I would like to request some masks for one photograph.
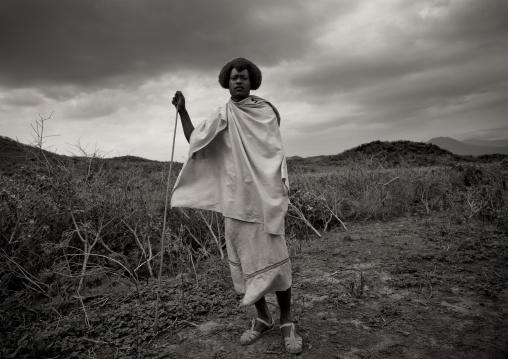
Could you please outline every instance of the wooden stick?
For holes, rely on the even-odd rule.
[[[178,105],[176,108],[176,112],[174,130],[172,149],[171,156],[171,160],[169,168],[165,201],[164,215],[163,222],[163,227],[161,241],[161,253],[159,273],[158,279],[157,294],[155,313],[154,330],[155,334],[158,330],[158,314],[160,299],[160,295],[161,281],[163,266],[164,243],[166,224],[167,211],[168,205],[168,201],[170,190],[170,180],[171,176],[174,153],[176,134],[178,119]]]

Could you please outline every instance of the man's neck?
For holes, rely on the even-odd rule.
[[[243,98],[239,98],[231,97],[231,99],[235,102],[239,102],[244,100],[249,97],[251,96],[248,96]]]

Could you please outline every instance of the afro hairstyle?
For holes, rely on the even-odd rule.
[[[250,90],[256,90],[260,87],[262,80],[262,74],[259,68],[255,64],[248,60],[244,58],[236,58],[225,65],[222,69],[219,75],[219,83],[223,88],[228,89],[229,87],[229,82],[232,69],[234,68],[238,71],[248,70],[250,82]]]

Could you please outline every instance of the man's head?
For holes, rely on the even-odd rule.
[[[223,67],[219,75],[219,82],[224,89],[229,89],[233,100],[238,101],[243,99],[249,96],[251,90],[256,90],[260,87],[262,79],[262,74],[258,67],[250,61],[244,58],[236,58]]]

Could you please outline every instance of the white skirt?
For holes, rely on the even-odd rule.
[[[225,221],[225,234],[228,258],[235,290],[245,295],[241,304],[248,305],[253,304],[263,297],[267,292],[284,291],[291,287],[292,282],[291,265],[285,240],[283,235],[275,235],[264,232],[264,224],[241,221],[226,216]]]

